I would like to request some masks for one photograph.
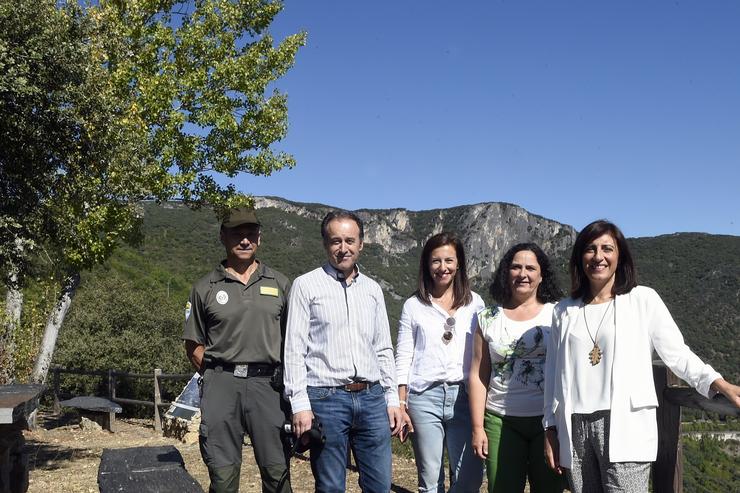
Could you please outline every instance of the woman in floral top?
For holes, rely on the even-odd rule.
[[[469,393],[472,427],[472,442],[474,453],[486,461],[489,492],[523,492],[528,477],[532,493],[563,492],[563,480],[547,467],[543,458],[544,431],[542,426],[545,359],[554,303],[561,297],[547,257],[537,244],[521,243],[508,250],[496,270],[490,292],[497,304],[482,310],[479,314],[469,379]]]

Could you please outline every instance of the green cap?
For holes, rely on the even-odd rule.
[[[258,220],[254,209],[243,207],[229,210],[222,221],[222,227],[232,228],[244,224],[254,224],[258,225],[260,224]]]

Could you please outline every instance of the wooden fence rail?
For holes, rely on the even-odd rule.
[[[160,408],[169,406],[172,402],[161,400],[160,380],[189,380],[193,374],[164,374],[161,369],[154,369],[153,373],[133,373],[114,370],[94,370],[70,369],[57,366],[51,367],[53,386],[54,412],[58,414],[62,411],[59,403],[60,383],[60,377],[62,373],[98,377],[105,379],[107,386],[108,399],[118,404],[147,406],[154,408],[154,426],[156,431],[161,431],[161,412]],[[117,396],[116,383],[122,378],[145,379],[153,379],[153,401],[148,401]]]
[[[658,493],[683,493],[683,458],[680,439],[681,407],[686,407],[705,411],[727,416],[740,416],[740,411],[722,395],[716,396],[712,399],[707,399],[691,388],[687,388],[661,361],[654,361],[653,367],[654,379],[659,405],[657,409],[658,443],[658,451],[656,460],[653,466],[653,492]]]
[[[653,492],[658,493],[683,493],[683,459],[680,440],[681,407],[686,407],[729,416],[740,416],[740,410],[736,408],[723,396],[719,395],[712,399],[705,398],[692,389],[688,388],[659,361],[655,361],[653,368],[655,385],[659,403],[657,411],[658,441],[658,453],[653,468]],[[81,370],[52,367],[55,412],[59,413],[59,402],[58,398],[61,373],[79,374],[106,378],[108,390],[108,399],[119,404],[149,406],[154,408],[154,426],[157,431],[161,431],[161,419],[160,408],[172,404],[161,399],[161,393],[159,384],[161,380],[189,380],[193,374],[163,374],[159,368],[150,373],[131,373],[112,370]],[[153,379],[153,401],[144,401],[116,396],[116,381],[120,378]]]

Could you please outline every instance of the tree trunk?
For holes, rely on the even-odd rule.
[[[7,289],[5,305],[5,317],[0,325],[0,385],[5,384],[9,384],[13,382],[15,373],[15,333],[20,324],[20,320],[23,302],[23,293],[18,284],[17,270],[9,275],[9,281],[7,284]]]
[[[79,273],[74,273],[66,278],[59,298],[53,310],[48,317],[41,346],[38,353],[31,378],[31,382],[43,384],[47,376],[49,367],[51,363],[57,340],[58,334],[77,288],[80,282],[80,277]]]

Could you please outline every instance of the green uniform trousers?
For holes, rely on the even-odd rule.
[[[292,492],[289,477],[289,449],[282,439],[282,427],[289,414],[287,403],[282,399],[281,394],[270,386],[270,376],[260,376],[244,378],[235,377],[232,373],[218,368],[205,370],[202,383],[200,438],[201,455],[208,469],[211,482],[209,493],[238,492],[244,433],[248,434],[252,443],[256,462],[260,472],[263,492]]]
[[[566,481],[550,469],[544,459],[544,431],[542,427],[542,416],[531,417],[501,416],[486,410],[484,421],[484,427],[488,440],[488,453],[486,464],[488,491],[492,493],[515,493],[524,491],[526,478],[528,478],[531,493],[562,493]]]

